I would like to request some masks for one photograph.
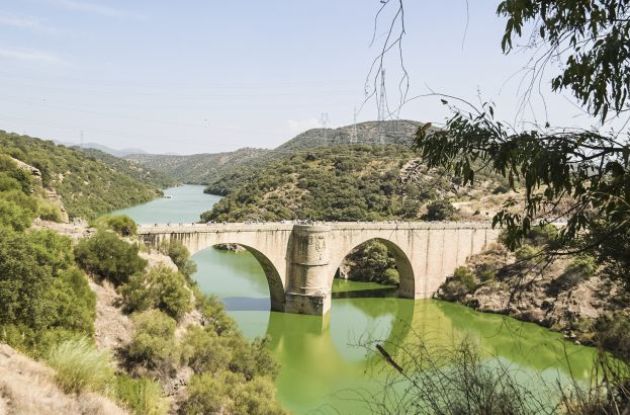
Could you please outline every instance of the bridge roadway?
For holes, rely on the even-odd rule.
[[[490,243],[496,241],[499,231],[486,222],[328,222],[304,223],[281,222],[277,223],[171,224],[141,225],[137,232],[147,245],[156,247],[164,241],[175,240],[182,242],[193,254],[217,244],[238,244],[251,252],[261,265],[269,284],[272,310],[303,314],[324,315],[330,310],[332,285],[335,274],[345,256],[354,248],[370,240],[377,240],[385,244],[394,254],[400,276],[399,296],[418,299],[431,297],[448,276],[470,256],[480,252]]]

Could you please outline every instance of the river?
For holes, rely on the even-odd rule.
[[[535,389],[545,384],[555,387],[556,381],[568,382],[571,377],[583,382],[590,376],[594,352],[591,348],[575,345],[562,339],[561,335],[530,323],[524,323],[502,316],[480,313],[459,305],[433,300],[411,300],[379,296],[380,285],[335,280],[331,313],[325,318],[271,312],[267,282],[260,266],[251,254],[227,252],[209,248],[193,256],[199,270],[194,277],[203,291],[221,297],[227,310],[247,337],[270,335],[269,347],[282,366],[276,382],[278,397],[286,409],[296,414],[356,414],[369,413],[363,402],[366,397],[380,400],[384,385],[391,373],[372,350],[361,346],[370,340],[379,340],[388,344],[402,344],[409,347],[421,340],[431,348],[448,347],[465,338],[477,346],[487,364],[508,367],[521,382]],[[116,212],[127,214],[140,224],[194,222],[202,211],[208,210],[221,197],[203,194],[203,186],[188,185],[165,190],[165,194],[171,196]]]

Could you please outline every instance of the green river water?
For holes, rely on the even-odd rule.
[[[510,369],[520,381],[535,389],[544,384],[555,385],[557,381],[566,382],[572,377],[585,382],[590,375],[594,353],[592,349],[567,342],[558,334],[532,324],[519,322],[506,317],[476,312],[459,305],[433,300],[410,300],[384,296],[382,287],[375,284],[343,281],[335,281],[331,313],[325,318],[271,312],[267,282],[260,266],[251,254],[226,252],[209,248],[193,256],[198,268],[195,278],[203,291],[220,297],[244,334],[250,338],[267,335],[271,338],[270,348],[282,367],[276,382],[278,396],[285,408],[296,414],[357,414],[368,413],[363,401],[366,396],[378,399],[390,372],[375,353],[361,346],[369,339],[379,340],[388,344],[414,344],[421,338],[430,347],[448,347],[465,338],[477,345],[488,364],[499,364]],[[200,213],[210,208],[221,197],[203,194],[203,186],[186,185],[164,191],[173,198],[164,198],[117,212],[129,215],[140,224],[193,222],[198,220]],[[394,355],[395,346],[387,348]]]

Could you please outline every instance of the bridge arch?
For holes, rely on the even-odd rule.
[[[399,296],[406,297],[413,296],[415,289],[415,277],[413,267],[410,258],[398,244],[388,239],[380,237],[369,237],[361,240],[358,243],[354,242],[352,248],[341,250],[333,257],[331,262],[335,267],[330,277],[329,286],[332,287],[333,281],[336,273],[347,256],[355,249],[372,241],[379,242],[386,246],[388,250],[393,256],[395,260],[397,270],[399,274],[399,289],[398,287]]]
[[[284,311],[285,297],[285,288],[282,279],[278,270],[269,257],[259,250],[249,245],[238,242],[222,242],[210,245],[208,248],[213,249],[219,245],[236,245],[244,249],[253,256],[261,267],[266,278],[268,285],[271,308],[272,311]]]

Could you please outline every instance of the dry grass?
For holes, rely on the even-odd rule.
[[[100,415],[123,415],[128,413],[108,399],[93,393],[87,393],[79,395],[67,395],[56,384],[54,370],[19,353],[8,346],[0,344],[0,414],[15,415],[48,415],[52,414],[83,415],[91,414]]]
[[[56,379],[59,386],[67,393],[79,393],[85,391],[106,392],[108,387],[114,379],[114,374],[109,353],[105,351],[100,351],[85,338],[75,340],[68,340],[59,344],[52,349],[48,358],[49,364],[57,370]]]

